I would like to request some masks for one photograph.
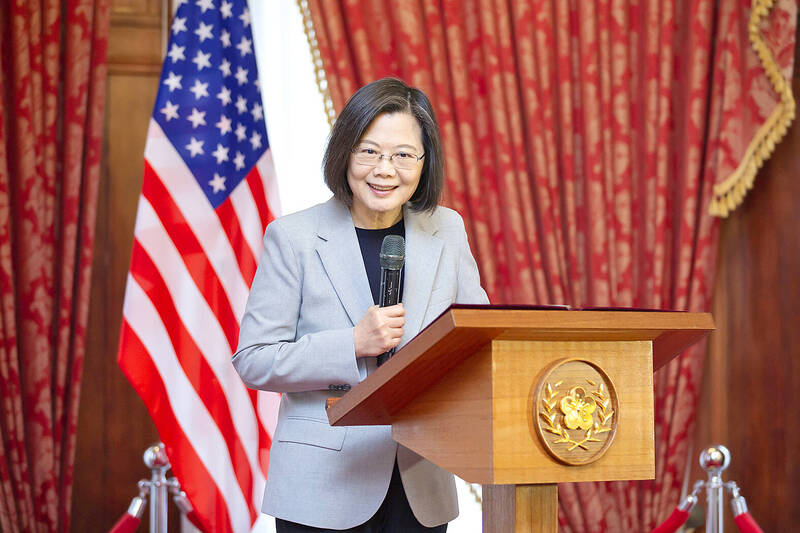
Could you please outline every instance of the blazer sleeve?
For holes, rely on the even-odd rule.
[[[353,327],[314,332],[296,339],[297,325],[301,310],[302,270],[288,234],[277,220],[268,225],[264,239],[264,247],[253,282],[240,329],[238,348],[232,359],[232,363],[246,385],[251,388],[280,392],[295,392],[328,389],[330,385],[357,384],[360,379],[354,347]]]
[[[489,300],[487,294],[481,286],[478,268],[470,249],[466,231],[463,220],[460,215],[457,215],[460,236],[459,243],[458,274],[457,279],[458,283],[457,292],[455,303],[468,304],[488,304]]]

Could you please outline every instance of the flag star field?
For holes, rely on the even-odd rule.
[[[154,117],[186,164],[213,207],[218,207],[243,179],[269,146],[256,74],[257,69],[249,27],[250,15],[247,7],[225,1],[198,0],[181,4],[170,28],[171,44],[164,63],[166,76],[159,88]],[[234,71],[230,65],[237,65]]]

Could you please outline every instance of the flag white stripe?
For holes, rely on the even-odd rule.
[[[167,392],[171,409],[183,432],[212,477],[228,507],[234,531],[243,532],[250,530],[250,515],[246,499],[239,486],[229,456],[218,451],[226,449],[225,439],[186,376],[175,354],[169,337],[155,307],[133,277],[129,273],[124,301],[123,316],[151,356]]]
[[[259,159],[255,165],[262,179],[269,209],[275,218],[279,217],[282,213],[281,209],[278,185],[271,149],[268,149]]]
[[[192,173],[156,121],[151,119],[145,151],[145,158],[158,176],[170,176],[162,182],[198,240],[225,291],[237,322],[241,322],[250,288],[241,273],[236,256],[228,239],[214,210],[197,183]]]
[[[240,225],[244,239],[251,251],[256,262],[259,261],[262,244],[263,233],[261,230],[261,221],[257,206],[253,197],[252,191],[245,180],[242,180],[230,196],[231,204],[236,215],[240,222]]]
[[[270,436],[274,435],[274,431],[277,424],[278,413],[278,409],[281,397],[279,393],[263,391],[259,391],[257,404],[258,410],[258,414],[262,424]]]
[[[232,355],[225,334],[204,297],[195,284],[179,253],[166,233],[152,206],[145,198],[141,196],[137,214],[135,236],[153,262],[164,280],[181,321],[201,351],[220,384],[236,431],[246,452],[256,487],[263,487],[263,476],[258,465],[258,421],[247,390],[230,361]]]

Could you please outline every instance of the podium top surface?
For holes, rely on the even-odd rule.
[[[342,397],[327,410],[331,425],[390,424],[392,414],[406,403],[402,399],[416,396],[486,344],[494,340],[567,341],[653,341],[653,371],[657,370],[715,328],[711,314],[673,311],[625,310],[576,310],[514,306],[453,305],[367,378]]]

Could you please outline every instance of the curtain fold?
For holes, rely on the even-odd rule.
[[[484,286],[493,303],[564,304],[575,306],[616,306],[709,311],[717,244],[717,221],[709,212],[716,184],[723,183],[747,155],[748,144],[784,100],[747,35],[759,32],[778,67],[777,76],[791,79],[797,10],[795,0],[779,0],[761,9],[760,25],[748,27],[752,12],[750,0],[600,0],[593,2],[550,0],[454,0],[401,2],[395,0],[307,1],[332,103],[337,111],[358,87],[382,76],[398,76],[424,90],[432,100],[442,129],[447,176],[445,202],[463,215]],[[655,375],[656,478],[652,481],[567,484],[560,486],[560,524],[565,531],[648,531],[661,521],[679,500],[700,384],[704,346],[698,344]]]
[[[17,0],[0,6],[0,56],[2,60],[2,98],[0,102],[0,303],[0,388],[2,392],[0,415],[0,528],[4,531],[68,531],[81,373],[85,345],[96,205],[99,178],[105,90],[105,68],[109,21],[109,0],[44,0],[37,2]]]

